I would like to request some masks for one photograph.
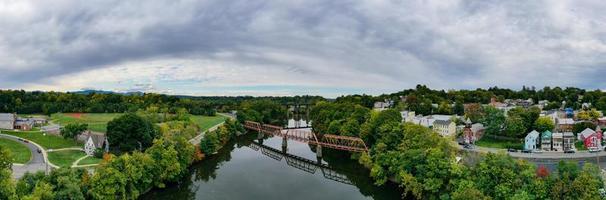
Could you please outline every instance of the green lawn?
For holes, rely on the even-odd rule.
[[[201,129],[201,131],[205,131],[214,126],[220,123],[225,121],[227,118],[227,117],[219,115],[213,116],[206,116],[194,115],[190,118],[197,124],[198,124]]]
[[[0,146],[4,146],[10,150],[15,163],[23,164],[28,163],[32,156],[31,152],[28,147],[16,141],[8,139],[2,138],[0,138]]]
[[[102,160],[103,159],[93,157],[91,156],[88,157],[82,160],[77,164],[80,165],[84,165],[95,164],[99,164]]]
[[[72,113],[57,113],[51,115],[51,121],[52,121],[61,125],[65,125],[73,123],[85,123],[89,125],[89,129],[96,132],[100,132],[105,133],[107,129],[107,123],[113,119],[123,114],[121,113],[84,113],[80,114],[80,117],[76,117],[76,115]]]
[[[50,152],[48,154],[48,158],[50,162],[60,167],[70,167],[72,164],[74,162],[80,158],[86,155],[84,152],[75,150],[68,150],[64,151],[60,151]]]
[[[523,149],[524,144],[522,142],[518,142],[505,140],[499,140],[491,138],[485,137],[484,136],[481,140],[477,141],[476,141],[475,145],[483,147],[495,148],[504,149],[510,148],[519,149]]]
[[[56,149],[72,147],[82,147],[82,145],[76,141],[71,139],[65,139],[61,137],[53,135],[43,135],[43,133],[39,131],[2,131],[1,133],[5,134],[12,135],[26,139],[34,142],[40,145],[46,149]]]

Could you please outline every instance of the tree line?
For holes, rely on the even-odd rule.
[[[407,109],[423,115],[438,114],[454,114],[463,115],[464,104],[471,103],[479,103],[484,104],[489,103],[492,97],[495,97],[501,101],[505,99],[531,99],[536,103],[542,100],[546,100],[550,102],[545,109],[555,109],[563,106],[575,109],[581,108],[583,103],[591,103],[597,110],[606,112],[606,93],[600,90],[587,90],[578,88],[570,87],[563,88],[559,87],[546,87],[539,89],[524,86],[521,90],[516,90],[493,87],[486,89],[479,88],[474,90],[433,90],[424,85],[418,85],[414,88],[405,90],[389,94],[383,94],[378,96],[364,95],[349,95],[338,97],[335,102],[343,103],[347,102],[357,104],[369,108],[373,107],[374,102],[388,100],[393,100],[400,109]],[[565,101],[565,105],[561,104]]]
[[[242,102],[254,100],[265,100],[275,102],[281,105],[303,103],[313,103],[320,100],[324,100],[324,98],[317,96],[272,97],[256,97],[248,96],[226,97],[208,97],[174,96],[161,94],[145,93],[126,94],[114,93],[97,93],[93,92],[89,93],[73,93],[14,90],[0,90],[0,112],[27,114],[44,114],[48,115],[59,112],[67,113],[72,112],[95,113],[116,113],[133,112],[153,106],[157,107],[161,112],[170,113],[174,113],[181,108],[185,108],[190,114],[199,115],[214,115],[216,111],[224,112],[228,112],[232,110],[238,110]]]

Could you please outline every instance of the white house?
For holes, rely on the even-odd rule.
[[[14,129],[16,118],[16,117],[14,114],[10,113],[0,113],[0,129]]]
[[[89,132],[82,134],[86,137],[84,149],[85,153],[90,156],[94,155],[95,150],[100,148],[104,148],[105,153],[106,152],[108,151],[109,143],[106,138],[105,135],[101,134],[96,134],[89,131]]]
[[[539,137],[539,133],[535,130],[534,130],[528,134],[525,138],[525,144],[524,149],[527,150],[533,150],[537,149],[537,140]]]

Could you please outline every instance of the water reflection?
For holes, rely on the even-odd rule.
[[[281,149],[281,138],[264,138],[260,141],[254,141],[258,134],[248,134],[229,143],[218,153],[191,167],[190,174],[179,183],[171,185],[164,189],[155,189],[140,198],[143,199],[287,199],[291,200],[306,199],[400,199],[401,190],[395,184],[390,184],[380,187],[375,186],[372,179],[368,176],[369,171],[350,158],[348,153],[334,150],[325,150],[323,159],[318,159],[310,146],[306,144],[295,142],[289,142],[288,149]]]

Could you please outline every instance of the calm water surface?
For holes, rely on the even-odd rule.
[[[392,183],[379,187],[373,185],[373,180],[368,176],[369,171],[355,161],[348,158],[349,154],[323,148],[323,159],[317,159],[315,154],[309,145],[290,140],[285,154],[281,146],[282,142],[280,137],[256,140],[256,134],[248,134],[228,144],[218,153],[191,167],[189,175],[178,184],[171,185],[164,189],[155,189],[144,195],[141,199],[204,199],[230,200],[241,199],[293,200],[324,199],[400,199],[401,189]]]

